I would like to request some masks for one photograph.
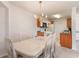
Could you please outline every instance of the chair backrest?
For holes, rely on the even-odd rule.
[[[6,43],[8,55],[9,58],[16,58],[17,57],[16,54],[15,50],[12,43],[10,39],[6,39]]]
[[[46,43],[44,51],[44,57],[47,58],[51,58],[53,54],[54,49],[54,45],[56,37],[56,33],[49,35],[46,39]]]
[[[55,32],[52,36],[52,42],[51,53],[51,57],[54,57],[55,49],[55,45],[57,41],[56,42],[57,38],[57,34]]]

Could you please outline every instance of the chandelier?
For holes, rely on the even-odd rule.
[[[47,15],[45,15],[44,10],[42,3],[42,1],[39,1],[40,9],[40,14],[41,12],[40,16],[44,18],[47,18]]]

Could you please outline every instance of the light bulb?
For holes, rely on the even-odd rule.
[[[47,16],[46,14],[45,18],[49,17]]]
[[[44,15],[44,13],[42,13],[42,18]]]

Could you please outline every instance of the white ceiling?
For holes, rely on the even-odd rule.
[[[44,9],[44,11],[43,12],[48,15],[50,16],[51,15],[59,13],[63,15],[63,16],[67,16],[71,14],[71,11],[72,7],[77,6],[78,8],[79,4],[79,1],[44,1],[43,0],[42,5]],[[23,8],[27,10],[25,11],[29,11],[32,12],[36,14],[40,14],[40,8],[39,1],[11,1],[10,3],[12,4]]]

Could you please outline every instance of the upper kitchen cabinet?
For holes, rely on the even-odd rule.
[[[37,27],[40,27],[40,21],[38,17],[37,20]]]
[[[37,19],[37,27],[41,27],[42,23],[42,20],[39,16]]]
[[[71,17],[68,17],[67,20],[67,27],[70,28],[71,28]]]

